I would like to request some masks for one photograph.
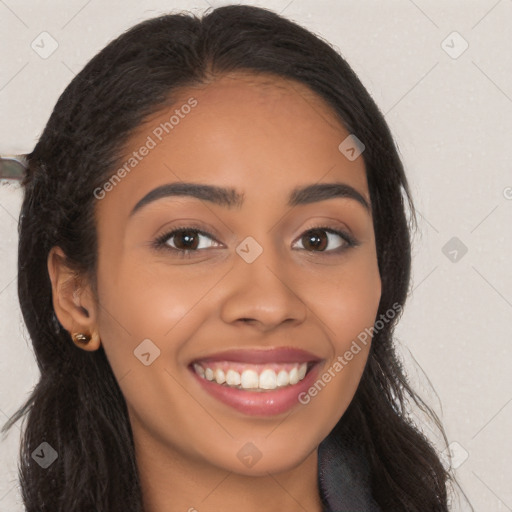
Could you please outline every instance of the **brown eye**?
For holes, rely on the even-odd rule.
[[[178,228],[170,232],[163,235],[156,240],[156,246],[160,247],[164,246],[169,249],[183,254],[187,254],[190,252],[197,252],[200,250],[209,248],[219,246],[214,237],[210,233],[194,228],[184,227],[182,228]]]
[[[324,251],[328,243],[328,238],[325,231],[326,230],[316,229],[310,231],[302,237],[303,243],[305,250],[312,251],[316,250],[320,251]]]
[[[172,237],[168,237],[174,239],[174,244],[176,249],[183,250],[194,250],[198,248],[199,242],[198,232],[193,230],[184,230],[176,232]]]
[[[313,228],[305,232],[299,239],[302,246],[300,249],[311,252],[318,252],[335,253],[348,247],[354,247],[357,243],[348,234],[326,227],[320,227],[316,228]]]

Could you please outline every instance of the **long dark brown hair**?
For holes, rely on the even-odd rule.
[[[139,23],[110,43],[89,62],[62,93],[39,140],[29,156],[19,228],[18,281],[19,300],[41,375],[30,397],[3,428],[4,432],[24,416],[24,432],[20,452],[20,483],[27,512],[142,512],[143,506],[127,406],[102,347],[93,353],[77,348],[55,317],[46,260],[52,246],[60,246],[77,272],[90,278],[94,286],[98,253],[94,218],[95,192],[114,173],[123,155],[123,148],[130,135],[150,115],[171,104],[177,93],[187,87],[204,84],[230,71],[247,71],[280,77],[306,85],[328,103],[345,128],[365,144],[364,158],[370,195],[382,291],[377,319],[397,304],[404,305],[408,290],[411,264],[410,219],[415,217],[403,166],[384,117],[350,66],[328,43],[298,25],[266,9],[248,6],[225,6],[209,11],[202,17],[183,13],[165,15]],[[408,417],[406,406],[412,400],[429,416],[445,436],[436,416],[410,387],[395,351],[392,334],[398,315],[375,332],[366,368],[353,401],[331,434],[337,436],[356,435],[365,446],[371,475],[371,492],[383,511],[447,511],[447,489],[450,477],[433,446]],[[44,470],[30,456],[44,440],[58,452],[58,460]]]

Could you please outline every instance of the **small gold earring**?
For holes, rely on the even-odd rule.
[[[83,333],[76,333],[72,335],[72,338],[75,343],[83,344],[87,344],[91,340],[91,336]]]

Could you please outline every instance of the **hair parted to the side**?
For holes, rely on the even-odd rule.
[[[202,17],[183,13],[165,15],[142,22],[118,37],[97,54],[71,82],[59,99],[39,141],[30,155],[19,227],[18,282],[19,301],[42,376],[29,398],[4,427],[4,431],[24,416],[24,435],[20,451],[20,483],[27,512],[143,512],[143,506],[126,403],[102,348],[94,352],[79,349],[55,318],[46,256],[54,245],[60,246],[79,275],[90,277],[94,286],[97,261],[94,191],[116,171],[127,138],[149,115],[172,103],[176,95],[187,87],[208,83],[228,72],[243,71],[278,76],[304,84],[328,103],[345,127],[365,144],[363,156],[368,179],[382,288],[378,317],[397,304],[404,305],[409,285],[411,249],[407,210],[415,217],[402,164],[384,117],[347,62],[327,43],[300,26],[268,10],[249,6],[226,6],[209,11]],[[373,494],[383,511],[433,512],[447,510],[447,487],[450,477],[433,447],[406,417],[406,402],[412,398],[443,430],[436,417],[410,387],[395,353],[392,334],[398,315],[375,332],[367,364],[354,399],[331,435],[356,436],[367,448]],[[58,459],[44,471],[31,459],[31,453],[44,440],[58,451]]]

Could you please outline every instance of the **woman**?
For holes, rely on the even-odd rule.
[[[242,507],[246,510],[373,511],[446,511],[448,475],[433,447],[408,419],[405,403],[411,398],[437,421],[436,417],[411,390],[394,353],[392,333],[406,298],[410,267],[410,239],[405,207],[412,207],[403,168],[383,116],[348,64],[326,43],[299,26],[265,9],[228,5],[203,16],[169,15],[142,22],[115,40],[91,60],[64,91],[28,161],[19,238],[19,298],[42,376],[27,403],[11,419],[10,425],[27,415],[21,457],[22,493],[27,511],[206,511]]]

